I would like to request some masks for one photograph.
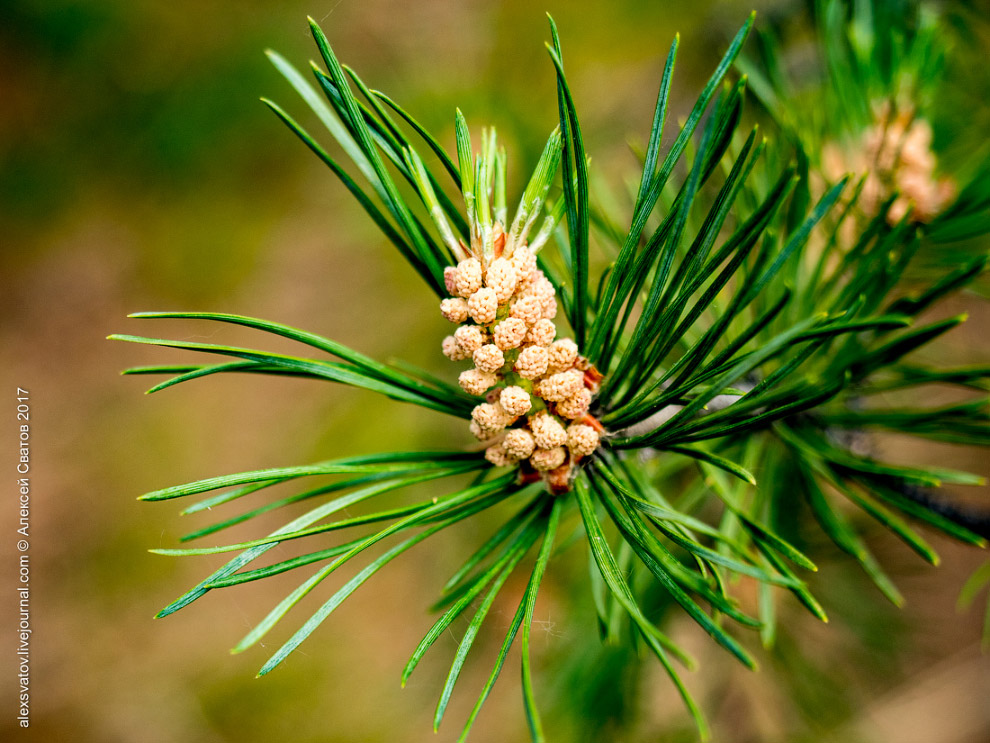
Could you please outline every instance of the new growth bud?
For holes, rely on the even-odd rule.
[[[601,375],[580,355],[578,345],[571,339],[558,339],[553,319],[559,311],[555,287],[539,268],[535,255],[563,214],[563,200],[552,206],[532,244],[525,242],[531,227],[546,210],[546,195],[560,161],[562,141],[559,130],[552,135],[535,174],[528,185],[510,229],[506,232],[505,181],[505,153],[497,147],[493,130],[484,131],[482,152],[473,154],[466,124],[458,111],[456,132],[458,161],[471,238],[470,249],[458,241],[453,247],[444,215],[430,213],[459,264],[443,269],[444,285],[451,296],[439,304],[444,318],[461,326],[443,341],[443,353],[453,360],[473,359],[474,368],[462,371],[457,382],[468,395],[485,399],[472,410],[471,435],[486,444],[484,457],[495,466],[520,465],[526,477],[544,479],[554,494],[568,491],[578,460],[594,451],[600,442],[598,431],[583,422],[598,422],[588,414]],[[436,198],[417,154],[411,150],[405,156],[426,204],[432,208]]]

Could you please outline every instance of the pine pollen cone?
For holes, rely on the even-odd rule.
[[[453,361],[471,359],[473,367],[461,372],[458,380],[461,390],[480,400],[472,411],[471,434],[486,445],[484,456],[492,465],[519,467],[521,482],[543,480],[553,494],[567,493],[581,459],[597,451],[605,430],[589,412],[602,378],[571,338],[558,338],[554,319],[558,308],[555,289],[537,265],[536,259],[525,244],[507,253],[499,250],[492,258],[476,255],[444,269],[444,284],[450,295],[439,304],[442,316],[459,327],[443,341],[443,352]]]

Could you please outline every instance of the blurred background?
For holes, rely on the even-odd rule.
[[[219,557],[174,559],[146,553],[209,521],[179,516],[176,503],[138,504],[139,493],[216,474],[296,464],[378,449],[457,446],[467,442],[460,423],[361,392],[308,381],[217,376],[145,398],[148,378],[119,378],[121,368],[146,363],[183,363],[188,357],[103,340],[111,332],[280,346],[234,329],[125,319],[139,310],[211,310],[265,317],[332,337],[376,358],[400,357],[453,376],[438,350],[445,326],[433,299],[330,173],[257,100],[266,95],[310,125],[304,106],[261,53],[271,47],[301,67],[315,55],[305,15],[318,19],[341,58],[373,86],[393,96],[451,148],[455,105],[474,127],[494,122],[510,151],[510,186],[522,187],[512,164],[533,163],[558,114],[544,9],[556,18],[594,167],[614,182],[636,163],[626,143],[646,138],[663,60],[674,32],[682,33],[674,90],[675,113],[685,114],[731,36],[754,6],[763,17],[802,15],[802,3],[479,0],[163,3],[150,0],[9,0],[0,6],[0,345],[3,349],[0,466],[6,477],[1,511],[0,632],[6,650],[0,676],[0,738],[10,740],[124,743],[455,741],[515,606],[497,604],[438,737],[430,731],[432,713],[456,639],[444,636],[403,691],[399,671],[432,620],[426,609],[450,570],[493,525],[481,522],[418,547],[418,556],[396,562],[348,601],[282,669],[260,681],[253,677],[273,646],[232,657],[226,652],[298,579],[272,580],[215,593],[164,621],[153,614],[224,561]],[[757,675],[742,671],[694,627],[677,619],[670,631],[702,661],[688,681],[709,713],[717,741],[826,741],[978,743],[990,740],[990,662],[979,650],[981,611],[956,611],[958,589],[985,556],[928,532],[944,563],[931,569],[884,535],[871,544],[908,597],[905,611],[894,610],[847,561],[831,554],[813,585],[833,619],[821,627],[783,598],[784,635]],[[691,724],[660,668],[631,664],[628,652],[599,648],[586,582],[586,556],[576,553],[551,570],[533,625],[539,695],[553,741],[688,741]],[[15,625],[14,389],[29,389],[32,407],[32,726],[17,729],[12,629]],[[514,653],[474,729],[473,742],[527,740]],[[970,323],[951,336],[947,353],[962,361],[985,361],[990,312],[981,301],[960,298],[943,312],[970,311]],[[981,454],[943,446],[936,452],[941,463],[990,474]],[[932,456],[932,446],[889,442],[883,453],[898,457]],[[975,97],[987,101],[990,85],[984,68],[974,73]],[[967,53],[986,62],[986,45]]]

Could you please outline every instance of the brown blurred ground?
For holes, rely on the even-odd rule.
[[[395,563],[355,596],[278,673],[258,682],[252,676],[268,654],[263,649],[232,658],[225,652],[297,579],[219,592],[166,620],[152,621],[153,613],[221,563],[211,558],[177,560],[147,554],[147,547],[170,546],[189,528],[174,505],[139,504],[134,497],[150,489],[220,473],[300,463],[377,449],[462,443],[460,426],[423,411],[318,382],[216,377],[145,398],[146,379],[118,377],[124,366],[186,358],[102,340],[111,331],[277,344],[210,326],[150,324],[124,318],[132,310],[176,309],[230,311],[278,320],[331,336],[377,358],[396,356],[437,368],[436,344],[444,329],[427,293],[324,168],[256,101],[266,94],[298,114],[303,107],[260,54],[270,46],[300,65],[315,55],[304,23],[307,12],[319,19],[342,59],[399,100],[449,143],[455,104],[476,124],[496,122],[515,163],[531,162],[557,115],[543,10],[551,10],[559,25],[590,148],[604,173],[629,166],[625,135],[645,136],[663,56],[675,30],[683,34],[675,91],[683,105],[708,73],[721,46],[750,8],[743,3],[453,2],[232,3],[78,2],[10,3],[0,10],[0,185],[2,229],[0,335],[5,361],[0,372],[0,468],[14,472],[13,388],[30,389],[33,415],[33,666],[32,729],[15,728],[12,644],[6,641],[0,688],[0,728],[4,740],[150,743],[282,740],[324,742],[454,740],[499,640],[496,627],[477,648],[439,738],[430,734],[432,711],[455,640],[446,636],[403,691],[398,671],[431,621],[425,607],[446,577],[449,554],[465,555],[483,523],[420,548],[418,557]],[[933,537],[945,563],[936,572],[882,539],[876,547],[909,598],[904,613],[889,612],[863,580],[861,605],[898,644],[868,676],[852,661],[863,639],[844,630],[843,615],[821,629],[794,612],[794,629],[822,683],[848,661],[861,703],[856,709],[823,711],[823,733],[799,714],[770,659],[763,675],[741,674],[690,626],[677,631],[703,661],[690,683],[704,693],[720,741],[842,740],[967,743],[990,740],[988,660],[978,654],[979,612],[957,615],[954,596],[982,556]],[[553,660],[595,640],[591,616],[564,596],[583,576],[582,554],[547,586],[533,648]],[[668,682],[651,667],[625,740],[658,740],[688,727]],[[525,739],[514,654],[471,737],[479,743]],[[13,493],[6,485],[0,517],[0,637],[13,625]],[[985,359],[988,310],[981,304],[956,340],[961,360]],[[559,702],[548,713],[555,740],[579,739]],[[556,700],[557,671],[541,662],[540,694]],[[988,473],[988,463],[953,449],[950,464]],[[514,608],[498,605],[494,618],[504,626]]]

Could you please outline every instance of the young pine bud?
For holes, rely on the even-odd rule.
[[[443,354],[453,361],[459,361],[469,357],[468,355],[462,351],[454,336],[446,336],[442,342],[442,350]]]
[[[484,395],[486,391],[497,383],[498,379],[494,373],[484,372],[478,369],[472,369],[464,371],[460,374],[458,380],[459,384],[464,391],[471,395],[479,396]]]
[[[456,294],[462,297],[469,297],[482,287],[482,266],[480,261],[476,258],[469,258],[459,263],[456,272]]]
[[[472,420],[469,425],[469,431],[476,439],[482,442],[485,442],[490,440],[498,434],[498,431],[493,431],[482,428],[476,421]]]
[[[480,288],[470,295],[468,299],[468,307],[471,317],[480,325],[487,325],[493,322],[496,318],[498,310],[498,301],[494,289],[486,287]]]
[[[441,301],[440,308],[442,315],[449,321],[455,323],[463,323],[469,316],[467,301],[459,297],[454,298],[448,298]]]
[[[529,459],[530,464],[538,471],[545,472],[556,469],[562,465],[566,459],[567,454],[563,447],[559,446],[550,449],[542,448],[536,449]]]
[[[545,412],[541,412],[530,419],[530,425],[535,442],[542,449],[550,449],[561,446],[567,441],[567,433],[563,425],[553,416]]]
[[[466,359],[473,354],[484,345],[485,339],[484,334],[479,326],[471,325],[466,325],[458,327],[454,334],[455,341]]]
[[[552,343],[548,350],[549,351],[548,372],[555,373],[564,371],[570,368],[576,360],[578,355],[578,348],[576,343],[570,339],[561,339]]]
[[[538,382],[534,389],[537,395],[546,400],[553,402],[559,402],[573,395],[583,386],[584,375],[580,370],[572,369],[567,371],[554,374]]]
[[[517,386],[508,386],[502,390],[499,400],[501,407],[510,415],[515,417],[526,414],[532,408],[532,403],[529,393]]]
[[[498,347],[493,344],[485,344],[474,351],[473,358],[475,364],[480,371],[485,372],[495,372],[501,368],[505,362],[503,353]]]
[[[529,331],[526,337],[526,341],[535,345],[544,346],[549,346],[554,340],[556,333],[556,329],[553,323],[550,319],[544,318],[537,321]]]
[[[535,450],[536,446],[535,440],[530,432],[523,428],[512,428],[505,436],[503,443],[506,453],[513,458],[517,460],[521,460],[529,458]]]
[[[538,378],[546,372],[548,360],[548,354],[546,348],[539,346],[530,346],[523,349],[518,358],[514,368],[523,378],[533,380]]]
[[[528,281],[531,275],[537,268],[537,262],[535,257],[526,246],[517,246],[514,251],[510,259],[511,263],[516,270],[520,282],[524,282]]]
[[[486,285],[495,291],[499,306],[505,304],[515,293],[519,278],[518,274],[510,261],[504,258],[498,258],[492,262],[488,269],[486,279]]]
[[[445,267],[443,275],[445,287],[449,294],[457,296],[457,267],[452,266]]]
[[[599,433],[591,426],[584,424],[575,424],[570,425],[567,429],[567,446],[573,458],[577,459],[591,454],[598,448],[600,441]]]
[[[527,327],[525,322],[518,318],[509,317],[502,321],[494,327],[494,342],[500,349],[505,350],[516,348],[522,343],[527,334]]]
[[[582,386],[571,396],[557,403],[556,408],[557,414],[564,418],[572,420],[580,418],[586,414],[590,406],[592,396],[590,390]]]
[[[481,432],[490,435],[499,432],[511,421],[503,410],[495,404],[487,403],[481,403],[472,410],[472,419],[477,425]]]
[[[508,455],[504,447],[502,441],[489,447],[485,451],[485,459],[498,467],[506,466],[515,463]]]
[[[540,298],[529,295],[517,300],[512,306],[510,310],[510,316],[521,319],[530,327],[534,325],[543,315],[543,308]]]

